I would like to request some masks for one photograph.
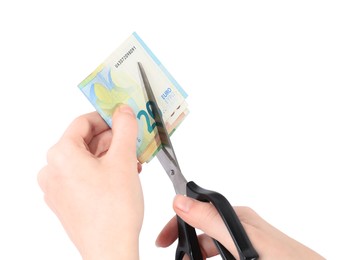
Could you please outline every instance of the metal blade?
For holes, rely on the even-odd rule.
[[[142,77],[144,87],[146,91],[149,100],[151,104],[151,108],[154,115],[155,122],[162,146],[160,150],[157,155],[158,159],[173,183],[174,188],[177,194],[186,194],[186,186],[187,182],[181,171],[171,142],[164,122],[162,116],[161,110],[159,109],[158,105],[142,64],[138,62],[140,73]]]

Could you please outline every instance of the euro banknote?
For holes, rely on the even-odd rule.
[[[138,66],[138,61],[142,64],[152,87],[157,102],[162,114],[168,133],[171,135],[184,119],[189,112],[186,100],[187,94],[165,67],[161,63],[135,31],[131,36],[126,39],[112,54],[89,75],[78,86],[107,124],[112,128],[112,115],[116,107],[121,104],[127,104],[132,108],[136,116],[138,124],[138,135],[136,144],[138,160],[142,163],[150,161],[158,151],[161,146],[150,105],[143,87],[143,83]]]

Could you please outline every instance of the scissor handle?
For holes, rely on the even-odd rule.
[[[209,202],[213,204],[222,218],[227,228],[238,251],[240,259],[247,260],[257,260],[259,256],[255,249],[253,247],[242,225],[233,208],[226,198],[219,193],[201,188],[192,181],[187,183],[187,189],[186,187],[187,196],[203,202]],[[181,218],[178,217],[178,224],[179,240],[176,255],[176,260],[182,260],[182,258],[186,253],[190,258],[192,260],[202,260],[202,257],[198,240],[195,229],[183,221]],[[223,260],[235,260],[232,254],[220,243],[217,240],[213,239],[221,255]]]
[[[175,260],[182,260],[187,253],[191,260],[203,260],[203,259],[196,232],[194,228],[185,222],[177,215],[178,227],[178,243]],[[213,239],[221,255],[223,260],[235,260],[232,254],[221,245],[217,240]]]
[[[194,228],[185,222],[178,216],[177,215],[178,229],[178,244],[176,252],[176,256],[175,259],[178,260],[182,260],[185,254],[189,256],[191,260],[201,260],[203,259],[200,248],[196,232]]]

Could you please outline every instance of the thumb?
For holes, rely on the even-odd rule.
[[[112,118],[112,137],[111,144],[107,153],[108,158],[113,158],[116,156],[121,155],[127,157],[133,157],[136,163],[136,150],[137,128],[137,123],[135,115],[132,109],[127,105],[120,105],[115,111]]]
[[[234,255],[238,255],[237,251],[230,235],[223,221],[215,207],[211,204],[206,202],[201,202],[191,198],[181,195],[177,195],[173,202],[173,207],[177,215],[187,223],[192,226],[201,230],[209,236],[217,240],[222,244]]]

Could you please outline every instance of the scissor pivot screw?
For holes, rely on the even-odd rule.
[[[170,175],[172,175],[172,177],[175,173],[176,172],[172,169],[171,171],[170,169]]]

